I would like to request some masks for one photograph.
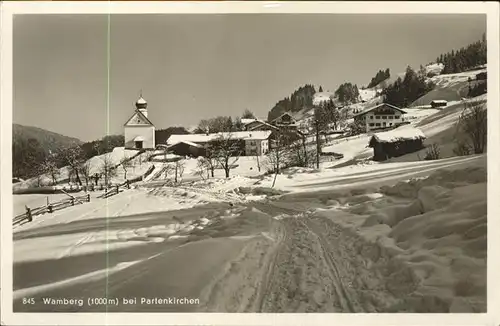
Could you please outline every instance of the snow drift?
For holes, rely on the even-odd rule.
[[[486,167],[470,167],[465,169],[451,171],[440,170],[425,178],[401,182],[393,186],[383,186],[377,194],[343,195],[333,196],[327,203],[330,208],[317,210],[316,215],[326,217],[342,229],[343,241],[359,255],[349,258],[356,260],[350,265],[361,266],[355,273],[357,277],[352,280],[368,294],[376,290],[387,295],[369,298],[370,309],[381,312],[486,312],[487,204]]]

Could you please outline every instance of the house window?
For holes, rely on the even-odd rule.
[[[375,127],[376,126],[378,127],[382,125],[379,123],[375,123]]]
[[[373,119],[373,115],[369,117],[371,118],[369,119]]]
[[[380,116],[376,116],[377,121],[379,118],[380,120]]]
[[[390,115],[392,116],[389,116],[389,119],[394,119],[394,116]]]
[[[372,127],[376,124],[373,123],[369,123],[369,126]]]
[[[386,120],[387,118],[387,116],[382,116],[382,119]]]
[[[400,117],[401,116],[397,115],[396,114],[395,119],[399,119]]]
[[[393,124],[394,123],[389,123],[389,126],[392,126]]]

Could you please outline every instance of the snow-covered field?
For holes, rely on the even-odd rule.
[[[313,105],[318,105],[321,103],[329,101],[329,100],[334,98],[334,93],[330,92],[318,92],[314,94],[313,101]]]

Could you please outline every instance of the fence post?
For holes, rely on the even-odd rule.
[[[33,220],[30,208],[26,206],[27,214],[27,218],[29,222],[33,222],[31,221]]]
[[[129,180],[126,180],[126,184],[128,189],[130,189],[130,184]]]
[[[87,201],[90,202],[90,193],[88,193],[87,196]]]
[[[116,192],[118,195],[119,191],[119,185],[116,185]]]
[[[51,213],[53,212],[53,208],[51,204],[50,204],[46,207],[48,208],[48,212]]]
[[[75,203],[74,202],[74,198],[71,198],[71,204],[73,207]]]

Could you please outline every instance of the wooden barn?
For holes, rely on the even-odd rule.
[[[369,141],[369,147],[374,148],[374,153],[373,160],[378,161],[383,161],[393,157],[397,157],[414,152],[418,151],[424,148],[423,142],[426,137],[420,129],[404,127],[406,128],[396,129],[384,132],[374,134]]]
[[[167,147],[167,150],[171,153],[182,156],[197,157],[206,155],[204,146],[188,141],[179,141]]]
[[[446,107],[448,103],[447,102],[446,100],[434,100],[430,102],[431,107],[434,108],[442,107]]]

